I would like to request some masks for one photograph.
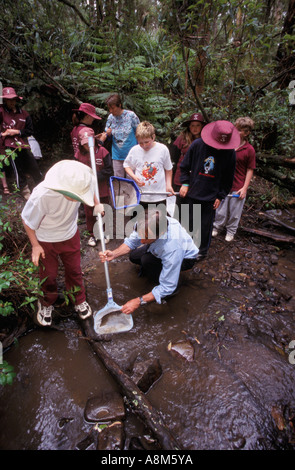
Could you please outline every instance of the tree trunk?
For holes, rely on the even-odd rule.
[[[291,243],[295,244],[295,237],[286,235],[282,235],[265,230],[259,229],[255,229],[247,227],[241,226],[241,229],[247,232],[260,236],[264,237],[269,238],[276,241],[276,242]]]
[[[279,87],[282,89],[287,88],[289,84],[292,79],[293,74],[287,72],[289,69],[295,65],[295,55],[294,53],[295,43],[294,39],[291,39],[287,42],[281,42],[278,47],[276,58],[277,62],[278,60],[277,72],[287,71],[286,72],[282,77],[279,83]],[[283,29],[281,35],[281,39],[284,39],[284,35],[290,35],[292,37],[295,23],[295,0],[289,0],[288,10],[285,19]]]
[[[277,185],[283,187],[287,189],[293,194],[295,193],[295,177],[293,176],[291,171],[285,172],[282,171],[283,168],[288,168],[295,170],[295,159],[287,159],[283,156],[262,154],[258,153],[256,156],[257,164],[256,174]]]
[[[295,192],[295,179],[294,177],[290,177],[272,168],[265,165],[261,165],[256,169],[256,173],[260,176],[277,185],[285,188],[291,192],[293,195]]]
[[[274,155],[259,153],[257,153],[256,156],[257,161],[263,165],[273,166],[278,167],[282,167],[289,168],[295,170],[295,157],[293,158],[286,158],[286,156],[280,155]]]

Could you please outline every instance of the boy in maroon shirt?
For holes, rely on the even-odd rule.
[[[224,227],[226,228],[226,235],[225,240],[229,242],[233,240],[239,224],[248,188],[253,176],[254,170],[256,167],[256,155],[253,146],[248,142],[249,136],[254,127],[254,121],[248,117],[241,117],[236,120],[235,125],[240,134],[241,144],[236,150],[236,165],[233,183],[230,194],[224,200],[216,212],[213,228],[212,236],[216,236],[220,230]],[[230,197],[234,194],[240,195],[238,198]]]

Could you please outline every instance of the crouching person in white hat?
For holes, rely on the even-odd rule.
[[[44,180],[35,187],[21,214],[24,226],[32,246],[32,261],[36,266],[40,266],[39,275],[44,296],[38,303],[38,309],[36,317],[37,323],[42,326],[50,326],[52,322],[52,315],[54,304],[58,298],[57,286],[58,260],[61,259],[65,270],[65,284],[68,292],[72,290],[75,300],[75,309],[83,320],[92,315],[92,310],[86,300],[85,290],[82,277],[80,245],[80,236],[77,224],[78,214],[80,202],[89,206],[95,206],[94,210],[96,214],[103,211],[103,207],[95,197],[95,178],[91,168],[79,162],[68,160],[62,160],[54,165],[47,173]]]

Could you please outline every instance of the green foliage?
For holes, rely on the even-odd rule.
[[[0,210],[0,247],[2,250],[0,258],[1,273],[0,274],[0,293],[1,297],[0,308],[0,315],[5,316],[18,313],[20,309],[27,310],[25,309],[34,310],[37,298],[42,295],[37,274],[38,270],[29,259],[29,255],[25,251],[27,246],[27,242],[19,213],[16,205],[16,201],[10,200],[8,205],[1,201]]]
[[[287,90],[280,90],[276,88],[276,82],[270,90],[255,101],[252,109],[251,114],[256,123],[255,138],[257,150],[266,150],[271,153],[289,156],[294,156],[295,130],[291,123],[295,120],[292,116],[293,111],[288,105],[288,94]],[[275,144],[272,143],[275,138]]]
[[[13,383],[13,380],[16,375],[14,371],[14,370],[13,366],[7,363],[7,361],[3,361],[3,363],[0,363],[0,384],[1,386],[10,385]]]
[[[62,294],[64,298],[66,306],[67,304],[68,306],[71,302],[74,303],[75,299],[75,295],[80,291],[80,287],[76,286],[74,286],[74,287],[67,291],[66,290],[62,291]]]
[[[10,164],[10,159],[13,160],[15,160],[17,153],[20,149],[20,146],[19,148],[13,149],[8,149],[10,148],[5,149],[5,153],[1,155],[0,156],[0,178],[3,177],[5,170],[4,166],[9,166]],[[0,247],[1,249],[1,244]]]
[[[1,271],[0,274],[0,293],[1,297],[0,306],[0,316],[6,316],[13,314],[17,314],[19,309],[26,307],[34,309],[34,303],[41,294],[38,278],[36,274],[38,270],[30,260],[26,252],[26,248],[28,243],[21,220],[17,200],[10,198],[9,202],[4,202],[0,196],[0,251],[1,249],[0,262]],[[0,155],[0,178],[5,170],[5,166],[10,164],[9,158],[16,159],[18,149],[13,150],[7,149],[4,155]]]
[[[84,91],[90,101],[98,103],[103,106],[110,92],[119,92],[123,98],[124,106],[135,111],[141,119],[150,120],[161,130],[167,120],[171,122],[171,113],[175,114],[176,98],[166,94],[171,89],[167,84],[167,70],[159,66],[167,50],[165,44],[156,43],[152,35],[137,36],[136,41],[132,39],[128,49],[124,48],[125,39],[118,33],[116,42],[111,46],[106,44],[105,37],[92,39],[91,47],[84,54],[87,60],[83,63],[75,64],[77,74],[84,78]]]
[[[30,313],[35,307],[36,300],[41,294],[38,279],[36,275],[37,269],[26,256],[26,249],[27,241],[24,236],[24,232],[20,216],[16,199],[10,198],[9,204],[4,202],[0,195],[0,322],[11,315],[18,315],[21,311],[25,313]],[[0,386],[11,385],[15,376],[14,368],[5,361],[0,363]],[[17,155],[17,150],[15,151],[6,151],[6,154],[0,156],[0,169],[5,170],[5,165],[9,164],[8,157],[15,158]],[[0,359],[2,359],[2,348],[1,350]],[[0,178],[3,173],[0,171]]]
[[[161,138],[169,140],[172,133],[177,131],[180,116],[201,110],[195,95],[196,90],[204,109],[211,120],[222,118],[234,121],[237,116],[249,114],[255,120],[258,149],[265,144],[265,129],[273,119],[277,120],[277,139],[270,148],[277,153],[283,148],[286,155],[292,155],[294,148],[292,141],[294,134],[291,126],[290,111],[286,94],[273,79],[277,65],[276,56],[279,44],[291,53],[295,35],[289,31],[282,35],[282,29],[287,7],[286,2],[241,1],[173,0],[157,1],[138,0],[115,2],[110,10],[108,1],[74,2],[76,10],[63,2],[40,0],[25,0],[19,10],[17,3],[4,6],[4,14],[0,20],[1,28],[10,44],[14,44],[14,49],[8,48],[10,52],[2,57],[1,79],[4,84],[12,80],[19,85],[19,91],[31,97],[30,104],[35,111],[42,98],[34,99],[42,82],[59,85],[83,101],[90,101],[101,107],[99,112],[104,119],[108,115],[104,101],[111,92],[119,92],[122,96],[125,107],[134,110],[140,118],[153,122]],[[275,117],[274,108],[279,109],[279,117]],[[63,95],[63,100],[69,100],[69,95]],[[263,94],[256,92],[263,88]]]
[[[289,106],[287,92],[280,88],[278,82],[272,80],[278,63],[274,59],[277,53],[279,36],[281,45],[288,44],[288,33],[281,36],[285,5],[276,1],[271,5],[264,2],[255,2],[251,0],[242,3],[238,0],[231,2],[220,0],[214,2],[186,0],[184,3],[172,0],[162,4],[162,24],[170,38],[176,40],[173,52],[178,59],[178,67],[181,84],[180,89],[184,89],[184,78],[190,76],[191,88],[198,88],[203,106],[211,120],[228,119],[233,122],[239,116],[250,115],[256,123],[255,142],[258,150],[267,148],[274,152],[294,156],[294,130],[292,124],[292,111]],[[183,109],[190,107],[189,93],[183,100]],[[267,139],[272,133],[268,133],[267,129],[273,131],[275,127],[276,139]],[[178,55],[182,51],[182,65]],[[282,13],[278,22],[278,10]]]

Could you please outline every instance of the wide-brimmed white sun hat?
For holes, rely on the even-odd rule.
[[[89,206],[94,206],[95,183],[96,185],[95,177],[91,168],[81,162],[70,160],[61,160],[61,161],[53,165],[46,174],[44,180],[44,186],[49,189],[56,191]]]

